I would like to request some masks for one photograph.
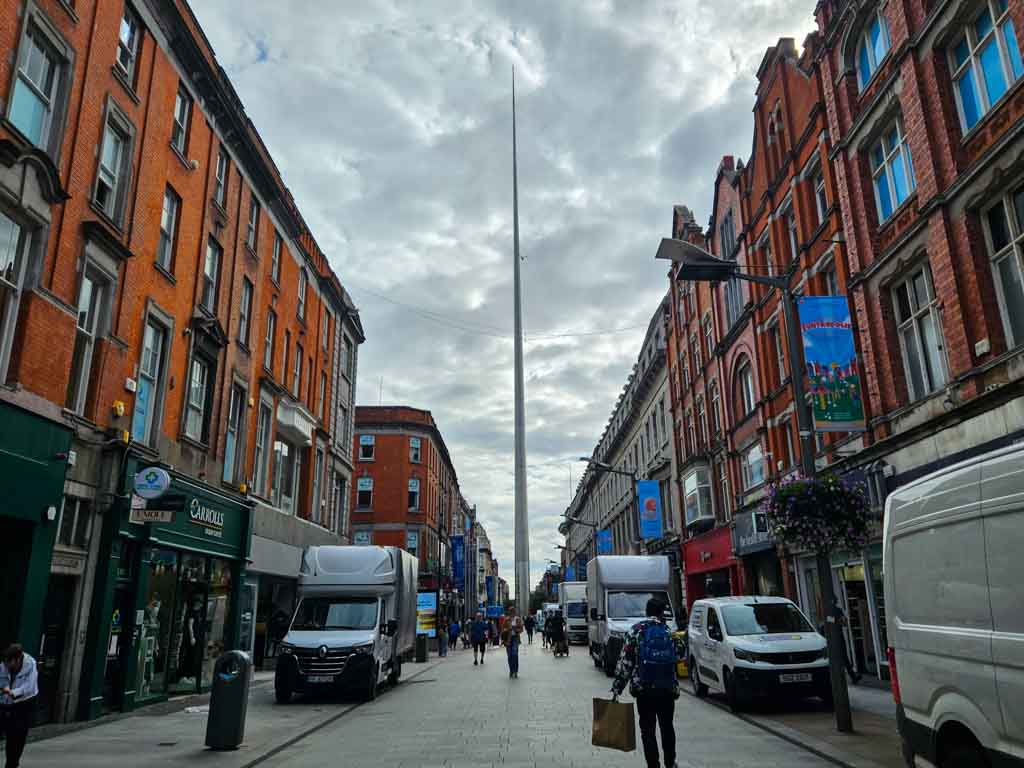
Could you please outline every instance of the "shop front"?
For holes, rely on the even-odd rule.
[[[252,606],[245,603],[245,567],[251,531],[251,505],[244,497],[227,494],[189,477],[167,471],[170,483],[163,497],[149,500],[146,514],[141,511],[143,500],[132,494],[131,485],[137,466],[130,459],[125,490],[104,525],[100,548],[108,567],[97,573],[82,680],[80,709],[83,720],[111,711],[127,711],[144,704],[165,700],[172,695],[201,692],[211,685],[216,657],[246,641],[241,635],[244,630],[251,637]]]
[[[686,605],[688,613],[695,600],[708,597],[742,594],[743,586],[741,562],[734,557],[731,529],[727,526],[722,526],[694,537],[684,542],[682,546],[686,581]]]
[[[44,612],[64,487],[68,453],[72,437],[70,429],[17,407],[0,401],[0,499],[0,524],[3,528],[3,552],[0,561],[0,648],[18,641],[35,655],[39,647],[45,621]]]
[[[735,556],[742,562],[744,588],[751,595],[780,596],[785,595],[782,570],[777,553],[776,543],[769,530],[765,514],[755,508],[735,515],[733,532]]]

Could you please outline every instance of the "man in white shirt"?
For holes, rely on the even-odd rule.
[[[18,768],[31,723],[38,693],[38,679],[36,662],[29,654],[25,653],[20,645],[14,644],[7,648],[0,664],[0,728],[5,736],[6,768]]]

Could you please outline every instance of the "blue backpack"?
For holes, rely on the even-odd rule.
[[[647,687],[666,690],[673,690],[676,684],[676,649],[668,627],[660,622],[651,623],[641,634],[638,654],[639,664],[639,679]]]

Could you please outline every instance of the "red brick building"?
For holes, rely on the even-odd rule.
[[[351,426],[357,347],[364,339],[357,311],[307,227],[267,150],[185,1],[15,0],[0,9],[0,95],[0,419],[18,427],[0,435],[0,452],[11,461],[0,472],[11,483],[45,459],[48,476],[8,512],[16,547],[32,554],[6,563],[0,583],[30,585],[26,596],[0,594],[15,609],[0,622],[0,643],[15,639],[42,650],[47,673],[41,704],[43,718],[89,717],[209,684],[214,656],[226,646],[260,649],[271,613],[289,611],[303,545],[342,541],[351,472]],[[136,470],[156,466],[166,471],[180,508],[158,522],[138,523],[131,501]],[[183,650],[184,622],[203,621],[203,653]]]
[[[459,488],[457,474],[442,436],[430,412],[405,406],[360,406],[356,409],[354,445],[356,468],[352,497],[351,534],[354,543],[399,546],[416,555],[420,562],[420,589],[439,590],[444,605],[456,603],[455,592],[464,597],[468,591],[464,583],[455,584],[452,578],[451,539],[453,535],[465,535],[467,519],[474,520]]]

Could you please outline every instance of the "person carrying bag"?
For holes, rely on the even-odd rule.
[[[633,703],[618,702],[617,695],[610,699],[593,698],[593,718],[592,745],[629,752],[636,749],[635,721]]]

